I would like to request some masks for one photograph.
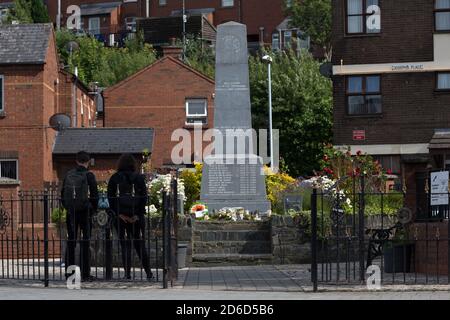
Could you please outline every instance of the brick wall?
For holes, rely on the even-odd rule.
[[[44,122],[42,109],[44,104],[44,78],[43,65],[29,66],[0,66],[0,74],[4,75],[5,87],[5,117],[0,119],[0,151],[13,151],[18,153],[19,169],[19,179],[21,182],[21,187],[26,189],[37,188],[41,188],[44,180],[44,150],[43,146],[44,131],[47,131],[43,127]]]
[[[153,128],[155,132],[153,151],[151,160],[154,167],[159,168],[165,163],[170,162],[172,149],[177,143],[171,141],[172,132],[177,129],[184,128],[186,119],[185,104],[186,98],[200,97],[208,99],[208,127],[213,129],[214,84],[213,80],[207,78],[192,70],[172,57],[167,57],[160,60],[153,65],[141,71],[115,86],[104,91],[105,113],[104,126],[109,127],[144,127]]]
[[[417,235],[417,241],[415,241],[415,258],[414,262],[417,273],[423,273],[444,275],[448,275],[448,226],[449,221],[447,219],[446,221],[433,223],[416,223],[411,226],[412,235],[415,231]],[[428,239],[430,241],[424,241]]]
[[[342,59],[344,64],[357,64],[403,62],[421,62],[433,60],[433,41],[434,19],[433,13],[434,1],[424,0],[388,0],[380,1],[381,15],[381,33],[367,36],[345,34],[346,26],[345,0],[333,0],[333,64],[338,65]]]
[[[334,143],[339,144],[356,144],[353,140],[352,131],[356,129],[366,129],[366,141],[357,141],[357,144],[383,144],[406,143],[429,143],[435,128],[450,128],[450,122],[450,93],[435,92],[436,75],[432,72],[417,73],[381,74],[382,115],[370,117],[347,116],[345,77],[339,76],[334,77]]]

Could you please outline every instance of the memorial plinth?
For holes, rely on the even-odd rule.
[[[230,22],[218,26],[216,46],[216,82],[215,105],[214,126],[217,131],[214,142],[214,153],[204,159],[201,193],[201,200],[205,202],[210,212],[219,210],[225,207],[242,207],[251,212],[266,213],[270,208],[270,203],[267,199],[262,159],[256,155],[253,138],[249,130],[252,129],[248,64],[247,35],[246,26],[235,22]]]

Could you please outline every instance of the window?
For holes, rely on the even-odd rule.
[[[286,0],[286,2],[285,3],[287,8],[291,8],[292,6],[292,0]]]
[[[18,163],[17,159],[0,159],[0,179],[5,179],[18,180]]]
[[[380,14],[377,12],[369,11],[368,8],[372,6],[378,6],[379,4],[378,0],[346,0],[347,22],[347,34],[365,34],[378,33],[381,31],[380,26],[372,23],[372,27],[368,28],[368,22],[370,26],[370,21],[377,21],[370,18],[376,14]]]
[[[380,114],[382,110],[380,88],[380,75],[371,75],[369,76],[351,76],[347,78],[347,97],[348,115],[363,115]]]
[[[207,100],[205,99],[189,99],[187,100],[186,101],[186,124],[206,124],[207,122]]]
[[[292,36],[292,31],[284,31],[284,48],[289,49],[287,48],[291,48]]]
[[[0,113],[4,111],[4,80],[4,76],[0,75]]]
[[[276,33],[272,34],[272,49],[275,50],[279,50],[280,48],[280,37],[279,33]]]
[[[159,5],[162,6],[167,5],[167,0],[159,0]]]
[[[437,74],[437,90],[450,90],[450,72],[441,72]]]
[[[233,7],[234,5],[234,0],[222,0],[221,3],[222,3],[222,7]]]
[[[7,21],[7,19],[9,14],[9,10],[7,9],[0,9],[0,24],[6,23]]]
[[[88,20],[89,26],[89,33],[92,35],[96,35],[100,34],[100,18],[98,17],[92,17],[94,18],[89,18],[89,22]]]
[[[435,27],[436,31],[450,31],[450,0],[435,0]]]
[[[129,31],[136,32],[136,17],[127,17],[126,19],[125,17],[125,21],[126,29]]]
[[[373,159],[379,162],[384,170],[393,174],[401,174],[401,157],[398,155],[375,155],[374,154]]]

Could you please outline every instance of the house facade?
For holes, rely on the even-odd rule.
[[[89,126],[95,117],[95,108],[88,90],[79,83],[74,83],[73,76],[66,72],[60,71],[59,62],[56,50],[54,32],[51,24],[24,24],[20,25],[6,25],[0,26],[0,156],[0,188],[42,189],[46,182],[54,181],[54,165],[52,161],[52,150],[56,132],[49,124],[49,120],[54,114],[63,113],[73,118],[77,118],[76,126]]]
[[[450,168],[450,144],[429,144],[434,139],[438,139],[450,129],[450,21],[450,0],[399,0],[395,1],[335,0],[333,7],[333,72],[334,94],[334,143],[338,146],[351,146],[353,152],[360,150],[372,155],[399,177],[399,184],[407,187],[409,192],[423,191],[424,185],[424,175],[428,170]]]
[[[182,16],[182,1],[178,0],[60,0],[60,7],[58,6],[59,0],[44,0],[47,6],[51,20],[57,25],[59,20],[61,26],[65,26],[71,12],[67,13],[67,8],[71,5],[81,6],[82,29],[91,34],[95,35],[108,43],[118,41],[128,32],[136,30],[136,21],[140,18],[158,18]],[[301,36],[297,29],[293,29],[285,23],[286,16],[284,10],[285,0],[198,0],[184,2],[188,22],[190,17],[201,15],[206,17],[211,24],[215,26],[230,21],[236,21],[247,25],[248,31],[248,42],[250,48],[257,48],[264,44],[274,46],[282,49],[289,48],[296,38]],[[115,35],[113,40],[109,37],[113,34]],[[57,16],[60,9],[61,15]]]
[[[138,128],[154,128],[153,150],[151,160],[152,167],[156,169],[173,166],[172,151],[179,141],[172,141],[172,134],[177,130],[184,130],[193,139],[195,127],[202,131],[213,128],[214,98],[215,84],[213,80],[194,70],[180,60],[181,48],[171,47],[165,49],[166,53],[164,57],[114,86],[103,91],[104,105],[104,126],[110,128],[120,128],[126,126],[130,126]],[[204,145],[202,144],[196,148],[192,147],[188,155],[191,160],[201,156]]]

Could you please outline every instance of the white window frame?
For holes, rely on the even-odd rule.
[[[272,36],[272,50],[280,50],[281,38],[280,40],[280,35],[277,31],[277,33],[273,33]],[[278,40],[277,39],[277,44],[275,47],[274,42],[275,44],[274,40],[275,36]]]
[[[4,159],[0,159],[0,163],[3,162],[9,162],[14,161],[16,164],[16,176],[17,178],[15,180],[10,178],[4,177],[2,177],[1,168],[1,164],[0,167],[0,182],[3,179],[10,179],[14,181],[18,181],[19,179],[19,164],[18,159],[10,159],[6,158]]]
[[[4,91],[5,86],[4,83],[5,79],[4,75],[0,75],[0,104],[1,102],[0,109],[0,113],[4,112],[5,108],[4,101],[5,103],[5,89]]]
[[[292,48],[293,31],[291,30],[284,30],[283,33],[283,48],[285,49]],[[286,40],[290,39],[289,40],[289,41]],[[286,36],[289,35],[288,37]]]
[[[89,34],[96,35],[101,33],[101,21],[100,17],[92,17],[88,18],[88,30]],[[98,29],[95,29],[95,30],[91,28],[91,21],[93,21],[96,20],[98,21]],[[93,31],[98,31],[98,33],[94,33]]]
[[[137,18],[135,17],[129,17],[125,18],[125,23],[127,30],[129,30],[133,32],[137,32],[136,31],[137,22],[136,24]]]
[[[167,0],[158,0],[159,7],[160,6],[166,6],[167,4]]]
[[[234,0],[221,0],[221,6],[225,8],[234,7]],[[229,4],[230,3],[232,4]]]
[[[200,119],[198,120],[204,119],[208,117],[208,101],[207,99],[199,98],[189,98],[185,101],[186,125],[197,125],[195,124],[202,125],[206,123],[190,123],[186,120],[191,119]],[[192,114],[194,115],[189,114],[189,103],[191,102],[204,102],[205,112],[204,114]]]
[[[439,87],[439,77],[442,75],[450,75],[450,71],[445,71],[441,72],[437,72],[436,78],[437,76],[436,83],[436,89],[442,91],[450,91],[450,86],[448,87]]]

